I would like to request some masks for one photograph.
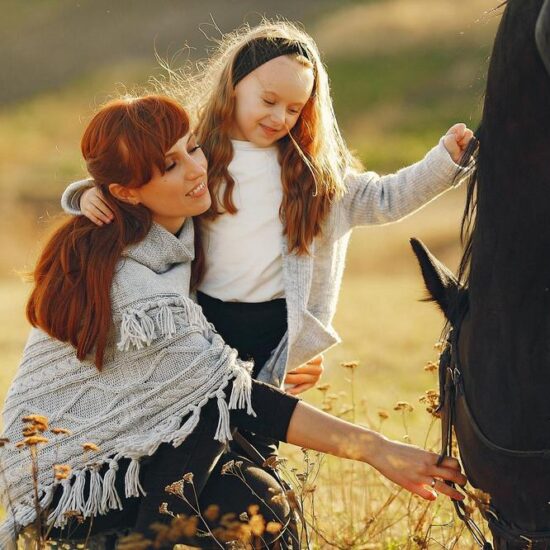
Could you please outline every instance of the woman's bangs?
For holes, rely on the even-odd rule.
[[[153,167],[156,167],[163,175],[165,171],[165,156],[178,140],[187,134],[189,130],[189,119],[183,108],[177,103],[171,99],[157,96],[150,96],[135,101],[129,106],[127,130],[121,138],[119,146],[123,151],[128,171],[128,182],[137,186],[147,183],[153,176]]]

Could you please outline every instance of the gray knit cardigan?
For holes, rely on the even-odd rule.
[[[440,139],[439,144],[427,153],[424,159],[393,174],[381,176],[374,172],[351,173],[345,177],[346,192],[341,200],[334,202],[329,215],[324,224],[322,236],[313,241],[310,255],[300,255],[288,252],[286,239],[281,237],[281,249],[283,261],[283,278],[288,314],[288,331],[258,375],[258,379],[278,386],[282,384],[286,372],[306,362],[341,341],[332,325],[345,264],[345,257],[351,232],[354,227],[395,222],[411,214],[460,181],[460,173],[465,174],[467,170],[455,164]],[[79,204],[81,193],[92,185],[91,180],[83,180],[70,184],[62,196],[61,204],[65,211],[76,215],[80,214]]]
[[[189,299],[190,264],[194,256],[192,220],[187,220],[178,238],[155,223],[143,241],[128,248],[117,266],[111,292],[113,322],[102,373],[93,365],[93,357],[79,362],[72,346],[54,339],[38,329],[31,330],[18,371],[8,393],[3,411],[4,435],[12,442],[2,448],[0,456],[3,471],[2,500],[7,519],[0,528],[0,549],[11,548],[18,532],[36,518],[33,496],[29,449],[16,449],[13,444],[22,439],[22,417],[31,414],[45,415],[52,426],[70,430],[70,435],[44,434],[50,441],[40,447],[38,456],[40,509],[49,511],[48,524],[62,527],[67,521],[66,511],[76,511],[87,517],[123,508],[115,487],[119,459],[123,457],[131,460],[125,476],[125,493],[127,497],[143,494],[139,478],[140,458],[154,453],[162,442],[177,446],[196,428],[203,405],[211,398],[217,399],[220,417],[215,437],[222,442],[230,439],[229,408],[246,409],[252,416],[250,365],[239,360],[235,351],[227,346],[204,317],[200,308]],[[59,482],[54,480],[53,464],[69,464],[73,470],[70,477]],[[58,484],[63,488],[61,499],[54,510],[49,508]],[[84,452],[82,445],[88,442],[96,444],[100,450]],[[231,395],[226,395],[224,388],[234,378]],[[109,468],[102,478],[98,468],[109,463]],[[85,498],[84,489],[87,477],[90,483],[90,493]]]

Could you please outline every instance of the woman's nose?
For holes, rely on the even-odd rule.
[[[191,157],[187,157],[185,166],[186,172],[186,177],[189,179],[193,179],[207,175],[207,170],[205,164],[206,163],[199,160]]]

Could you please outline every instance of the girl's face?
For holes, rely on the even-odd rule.
[[[153,213],[153,220],[161,225],[171,232],[176,233],[181,227],[186,217],[202,214],[210,207],[211,200],[207,185],[207,161],[193,134],[189,132],[174,144],[165,156],[166,171],[162,175],[155,166],[153,178],[142,187],[129,189],[132,193],[132,202],[146,206]]]
[[[248,141],[260,147],[268,147],[287,134],[295,125],[305,104],[311,96],[314,83],[313,69],[288,56],[279,56],[261,65],[240,81],[235,88],[235,116],[231,134],[232,139]]]

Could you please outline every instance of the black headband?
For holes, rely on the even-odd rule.
[[[244,78],[254,70],[265,63],[277,57],[292,54],[298,54],[313,62],[312,56],[305,45],[297,41],[279,37],[271,38],[256,38],[245,44],[236,57],[233,65],[232,78],[234,87]]]

